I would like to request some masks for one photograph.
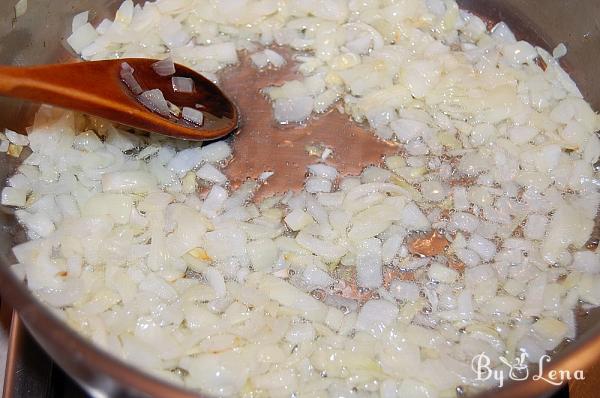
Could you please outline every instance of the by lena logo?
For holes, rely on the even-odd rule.
[[[474,356],[471,363],[471,367],[477,376],[477,381],[487,381],[491,379],[495,380],[500,388],[503,386],[506,379],[517,381],[523,381],[530,377],[526,356],[523,352],[519,357],[514,358],[512,362],[502,356],[498,357],[504,366],[499,366],[495,368],[491,368],[491,360],[484,352]],[[572,372],[568,370],[551,370],[544,374],[544,367],[545,363],[549,363],[552,359],[547,355],[543,355],[539,360],[537,373],[532,375],[532,380],[542,380],[550,384],[558,386],[567,381],[574,380],[585,380],[583,370],[576,370]]]

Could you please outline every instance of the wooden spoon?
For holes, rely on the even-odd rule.
[[[191,140],[210,140],[224,136],[238,127],[238,110],[218,87],[204,77],[190,69],[180,65],[175,65],[175,74],[171,76],[159,76],[151,65],[157,61],[137,58],[25,67],[12,67],[0,66],[0,95],[20,98],[75,110],[94,115],[125,125],[173,137]],[[160,89],[165,99],[180,108],[188,107],[203,111],[205,121],[199,126],[174,115],[166,117],[152,111],[140,103],[136,96],[121,79],[121,71],[124,62],[134,68],[133,75],[143,90]],[[174,92],[171,80],[173,76],[187,77],[194,81],[193,93]]]

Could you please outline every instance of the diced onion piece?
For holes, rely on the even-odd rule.
[[[292,326],[286,335],[285,339],[292,344],[299,344],[304,342],[311,341],[315,338],[316,333],[314,328],[310,322],[303,322],[292,325]]]
[[[15,5],[15,17],[18,18],[25,14],[26,11],[28,6],[28,1],[26,0],[19,0]]]
[[[385,300],[370,300],[365,303],[359,313],[356,324],[356,328],[359,330],[367,331],[376,336],[381,335],[386,328],[386,327],[390,326],[398,315],[399,311],[397,306]]]
[[[311,174],[315,176],[320,177],[327,179],[331,181],[335,180],[338,174],[337,170],[333,167],[323,164],[313,164],[308,166],[308,169]]]
[[[231,156],[232,150],[228,143],[224,141],[219,141],[202,147],[200,152],[202,157],[206,162],[213,163],[217,163],[225,160]]]
[[[491,32],[493,37],[509,43],[515,43],[516,39],[512,31],[505,22],[499,22],[492,28]]]
[[[186,120],[190,122],[200,126],[202,125],[204,120],[204,116],[203,112],[200,111],[189,107],[184,107],[182,111],[182,117]]]
[[[265,171],[259,175],[258,180],[263,182],[267,181],[270,177],[274,175],[274,172],[270,171]]]
[[[133,207],[134,201],[130,195],[113,193],[100,193],[91,197],[82,205],[82,215],[92,217],[103,216],[105,215],[110,217],[119,223],[124,224],[128,223],[131,215],[131,211]]]
[[[436,391],[433,387],[427,384],[408,378],[402,380],[397,390],[397,396],[402,397],[412,398],[421,397],[433,397],[437,395]]]
[[[300,209],[295,209],[286,216],[284,220],[288,227],[294,231],[298,231],[304,228],[308,225],[313,223],[314,221],[312,217],[304,211]]]
[[[141,94],[143,90],[133,75],[134,70],[128,63],[124,62],[121,64],[120,77],[127,86],[132,92],[135,96]]]
[[[184,77],[176,76],[174,76],[171,78],[173,90],[176,92],[188,93],[192,93],[194,90],[194,83],[193,79]]]
[[[579,271],[583,272],[592,273],[600,273],[600,254],[590,251],[582,251],[574,253],[573,258],[572,268]]]
[[[102,176],[102,188],[104,192],[123,193],[138,193],[136,194],[147,193],[155,189],[156,189],[157,183],[156,178],[150,173],[143,171],[122,171],[118,172],[108,173]]]
[[[507,131],[512,142],[519,145],[524,144],[532,140],[538,133],[537,129],[527,126],[516,126],[508,129]]]
[[[544,238],[548,221],[546,216],[536,214],[532,214],[528,216],[523,232],[526,238],[529,239],[541,240]]]
[[[313,108],[313,98],[309,96],[300,96],[302,97],[286,98],[280,98],[274,101],[274,116],[277,121],[282,124],[303,122],[310,116]]]
[[[421,185],[421,190],[425,199],[434,202],[439,202],[445,199],[446,195],[446,191],[442,185],[439,181],[424,181]]]
[[[67,43],[72,47],[75,52],[80,53],[86,47],[94,42],[97,38],[98,34],[92,25],[89,22],[76,29],[67,39]]]
[[[25,206],[26,202],[26,196],[27,192],[25,190],[11,187],[6,187],[2,190],[1,199],[1,204],[8,206],[16,206],[20,207]]]
[[[333,150],[329,148],[325,148],[322,153],[321,155],[321,159],[324,161],[330,156],[333,154]]]
[[[213,267],[209,267],[205,273],[205,276],[209,284],[214,290],[218,298],[219,297],[223,297],[227,294],[225,282],[222,274],[217,269]]]
[[[84,25],[88,22],[89,12],[90,11],[84,11],[82,12],[77,14],[73,17],[72,24],[72,32],[74,32],[80,27]]]
[[[164,97],[162,92],[158,89],[154,89],[145,91],[137,97],[140,102],[147,108],[154,112],[166,117],[168,117],[170,114],[169,108],[167,102]]]
[[[332,279],[327,272],[321,269],[315,265],[308,265],[304,270],[303,274],[303,278],[308,285],[316,287],[320,287],[324,288],[329,286],[334,283],[333,277]]]
[[[264,52],[267,58],[269,63],[271,63],[274,67],[278,68],[284,65],[285,63],[285,59],[278,53],[274,51],[269,49],[265,49]]]
[[[126,62],[122,62],[120,66],[121,66],[121,70],[126,71],[124,72],[128,72],[132,74],[133,74],[135,70],[130,64]]]
[[[438,263],[435,263],[430,266],[428,273],[429,277],[434,281],[446,283],[452,283],[459,277],[458,272],[448,267],[442,265]]]
[[[398,253],[402,244],[404,237],[399,234],[395,234],[386,239],[382,246],[382,259],[384,264],[390,264]]]
[[[303,247],[315,254],[322,257],[327,262],[335,261],[345,255],[348,249],[331,242],[317,238],[302,230],[298,234],[296,237],[296,242]]]
[[[371,238],[364,241],[358,245],[357,252],[356,267],[357,283],[360,287],[369,288],[377,288],[381,286],[383,282],[382,265],[382,245],[380,240],[376,238]]]
[[[5,134],[8,140],[12,143],[16,145],[22,146],[26,146],[29,145],[29,140],[27,136],[25,135],[19,134],[14,131],[7,129],[5,129]]]
[[[568,330],[566,325],[562,322],[556,319],[550,318],[541,318],[533,325],[532,329],[541,337],[552,341],[555,343],[559,343],[566,335]]]
[[[272,239],[259,239],[248,243],[247,248],[248,255],[255,271],[266,270],[270,270],[276,262],[278,255],[278,249]]]
[[[217,185],[214,185],[205,200],[201,208],[201,212],[208,217],[213,218],[220,212],[226,199],[227,199],[228,195],[227,191],[223,188]]]
[[[491,261],[494,257],[496,253],[496,245],[489,240],[484,238],[477,234],[473,234],[468,241],[467,247],[475,252],[486,262]]]
[[[170,170],[176,173],[181,176],[186,175],[184,174],[201,164],[205,158],[204,152],[205,148],[196,147],[190,148],[177,152],[177,154],[169,160],[166,166],[168,170]]]
[[[18,210],[14,213],[20,223],[24,224],[25,228],[27,228],[29,233],[29,237],[48,237],[56,228],[54,223],[49,216],[43,213],[39,213],[31,214],[24,210]],[[32,273],[28,271],[28,275],[32,275]]]
[[[306,180],[305,186],[305,190],[310,193],[323,192],[330,192],[332,188],[332,181],[326,178],[318,177],[311,177]]]
[[[218,259],[225,259],[234,256],[244,256],[246,253],[247,239],[244,233],[238,229],[234,228],[220,228],[220,229],[206,233],[206,250],[209,256]],[[214,187],[223,189],[217,186]]]
[[[134,4],[132,0],[125,0],[120,6],[118,10],[116,11],[115,16],[115,22],[120,24],[127,25],[131,23],[134,12]]]
[[[183,357],[180,366],[191,374],[199,375],[190,379],[187,383],[187,388],[201,389],[212,396],[225,395],[234,396],[241,392],[249,379],[249,368],[247,363],[241,355],[231,351],[226,351],[222,353],[204,353],[199,355]],[[203,316],[196,323],[200,326],[217,323],[214,318]],[[221,318],[216,317],[217,320]]]
[[[534,47],[530,43],[523,41],[519,41],[513,44],[508,44],[504,46],[503,53],[505,59],[515,65],[526,63],[531,63],[538,55]]]
[[[397,280],[391,282],[389,290],[392,295],[398,300],[413,301],[418,300],[420,290],[419,286],[412,282]]]
[[[417,230],[427,230],[430,226],[430,222],[416,204],[410,202],[402,209],[401,214],[401,218],[402,222],[408,226]]]
[[[474,215],[470,213],[464,212],[455,212],[450,216],[449,226],[452,230],[456,229],[471,233],[475,231],[479,225],[479,219]]]
[[[314,298],[285,281],[270,275],[265,275],[261,277],[260,289],[272,299],[278,302],[282,305],[299,311],[302,316],[311,321],[322,322],[326,317],[328,310],[327,306]]]
[[[555,47],[552,53],[552,56],[557,59],[564,57],[567,53],[567,48],[564,43],[561,42]]]
[[[227,177],[219,170],[210,164],[205,164],[197,171],[196,175],[200,178],[204,180],[212,182],[218,184],[223,184],[227,181]]]
[[[251,59],[254,65],[258,68],[264,68],[270,64],[277,68],[282,67],[285,63],[285,59],[281,55],[274,51],[269,49],[266,49],[261,52],[256,53],[251,55]]]
[[[164,59],[156,62],[152,64],[152,67],[155,72],[160,76],[169,76],[174,74],[176,70],[175,69],[175,65],[172,58],[168,57]]]

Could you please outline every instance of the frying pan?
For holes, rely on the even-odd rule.
[[[131,367],[93,346],[61,322],[30,294],[24,285],[16,280],[7,268],[15,261],[10,248],[24,239],[23,231],[16,223],[10,208],[0,207],[0,295],[13,305],[28,330],[49,355],[94,397],[158,397],[185,398],[198,397],[194,393],[166,384]],[[586,98],[596,110],[600,109],[600,74],[597,69],[600,58],[600,1],[590,0],[461,0],[460,6],[475,13],[491,23],[503,20],[509,24],[518,37],[550,50],[561,42],[566,44],[569,53],[560,61],[577,83]],[[92,10],[91,19],[97,22],[106,17],[111,19],[121,0],[30,0],[27,12],[18,19],[14,19],[14,6],[17,0],[2,0],[0,4],[0,64],[27,65],[72,61],[76,58],[63,44],[70,31],[72,16],[84,10]],[[562,344],[555,352],[551,365],[543,370],[559,369],[572,371],[585,368],[600,358],[600,311],[594,310],[588,312],[578,311],[578,325],[577,338],[572,342]],[[0,126],[22,131],[31,123],[36,106],[0,97]],[[509,383],[503,388],[482,393],[480,397],[542,397],[550,395],[557,387],[543,381],[530,380]],[[341,169],[357,168],[378,152],[366,131],[353,132],[354,139],[363,140],[363,152],[352,152]],[[341,130],[335,135],[336,145],[348,146],[343,137],[345,130],[354,128],[335,115],[324,124],[331,123],[331,131]],[[18,163],[12,158],[0,157],[0,180],[4,181]],[[242,93],[247,87],[244,82],[227,84],[226,91],[238,102],[245,101]],[[255,165],[261,165],[278,157],[267,149],[253,159]],[[251,168],[252,164],[243,162],[249,155],[237,153],[243,163],[229,171],[241,178],[239,170]],[[298,137],[294,145],[304,145],[310,131],[293,133]],[[242,122],[247,126],[261,121],[248,118]],[[260,140],[261,136],[246,136],[246,142]],[[239,137],[245,137],[243,126]],[[292,181],[294,176],[287,176],[288,181]]]

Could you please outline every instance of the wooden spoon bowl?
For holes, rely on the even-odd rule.
[[[79,111],[104,118],[125,125],[177,138],[199,141],[217,139],[237,129],[239,116],[237,108],[216,85],[198,73],[186,67],[175,64],[175,74],[171,76],[159,76],[152,67],[156,60],[138,58],[124,59],[26,67],[12,67],[0,66],[0,95],[20,98]],[[152,111],[140,103],[136,96],[121,79],[120,75],[123,62],[134,68],[134,76],[143,90],[160,89],[166,100],[180,108],[188,107],[202,111],[204,115],[204,122],[199,126],[174,115],[166,117]],[[171,80],[173,76],[190,78],[195,82],[192,93],[175,92]]]

